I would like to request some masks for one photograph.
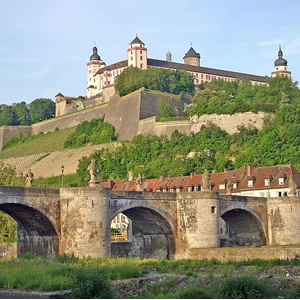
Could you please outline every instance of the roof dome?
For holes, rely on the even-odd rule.
[[[93,60],[101,60],[100,56],[97,54],[97,47],[94,46],[93,49],[93,53],[90,57],[90,61]]]
[[[281,46],[279,46],[278,57],[278,58],[279,59],[275,60],[274,65],[277,66],[287,66],[287,60],[283,58],[283,53],[281,49]]]

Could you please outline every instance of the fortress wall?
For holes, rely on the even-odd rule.
[[[177,130],[182,133],[185,133],[190,134],[191,130],[192,123],[191,122],[187,120],[179,121],[157,122],[156,121],[156,116],[142,120],[139,121],[138,130],[137,134],[144,134],[142,135],[152,134],[160,136],[161,135],[166,135],[169,137],[171,136],[173,131]]]
[[[119,96],[115,96],[111,98],[107,107],[105,114],[105,121],[110,123],[115,127],[119,134],[117,139],[124,140],[130,140],[137,135],[138,124],[140,117],[140,105],[141,95],[140,91],[137,91],[121,98]]]
[[[189,103],[189,101],[185,101],[174,98],[169,96],[161,95],[157,95],[150,92],[145,91],[141,91],[142,97],[141,96],[140,118],[141,119],[149,118],[149,117],[161,115],[159,109],[159,102],[162,100],[170,104],[176,116],[180,116],[185,115],[183,112],[184,107],[184,103]]]
[[[33,124],[32,127],[32,134],[39,134],[37,133],[42,132],[44,133],[53,131],[57,128],[59,129],[63,129],[72,127],[76,126],[84,121],[89,121],[95,118],[97,119],[103,117],[105,113],[107,106],[105,103],[104,105],[77,112],[77,113],[61,116],[57,118],[50,119],[42,122]]]
[[[238,132],[238,127],[240,126],[253,127],[259,129],[259,130],[263,128],[263,119],[270,115],[270,114],[262,112],[256,113],[246,112],[248,113],[237,113],[233,115],[218,115],[214,114],[210,115],[204,115],[200,117],[193,117],[191,121],[186,120],[179,121],[155,122],[156,117],[152,117],[145,119],[139,121],[138,130],[137,134],[142,134],[144,135],[149,134],[162,135],[166,135],[170,137],[173,131],[177,129],[179,132],[184,133],[190,134],[192,132],[196,133],[200,131],[202,124],[207,126],[211,123],[215,124],[228,133],[231,134]]]
[[[4,126],[0,127],[0,149],[4,146],[9,139],[9,138],[14,137],[18,137],[20,131],[21,132],[22,132],[25,137],[31,134],[32,128],[31,130],[31,126]]]
[[[208,115],[203,115],[199,117],[192,117],[192,123],[191,131],[196,133],[200,131],[202,125],[207,125],[212,122],[230,134],[233,134],[237,132],[239,126],[252,127],[259,129],[262,129],[263,125],[263,120],[271,114],[263,112],[258,112],[257,114],[250,112],[245,113],[236,113],[232,115],[221,114],[221,115],[214,114]]]

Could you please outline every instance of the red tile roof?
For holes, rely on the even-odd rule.
[[[276,166],[260,167],[256,168],[252,166],[237,170],[224,170],[224,172],[218,173],[211,173],[211,184],[212,192],[216,192],[225,193],[228,183],[236,184],[236,187],[232,189],[232,193],[237,193],[243,191],[247,191],[263,189],[286,188],[290,187],[288,177],[292,177],[298,189],[300,186],[300,173],[290,165],[283,165],[281,166]],[[196,187],[200,188],[202,184],[202,174],[190,174],[192,175],[173,177],[161,176],[160,178],[150,179],[145,179],[144,186],[144,191],[154,192],[159,191],[174,189],[174,193],[179,188],[181,192],[187,192],[189,187]],[[137,189],[135,181],[117,181],[119,182],[109,181],[110,182],[100,183],[102,187],[110,188],[114,191],[136,191]],[[248,187],[248,180],[253,180],[253,186]],[[270,179],[270,184],[266,186],[265,183],[265,179]],[[283,184],[279,184],[279,178],[283,178]],[[225,185],[224,189],[220,189],[220,185]]]

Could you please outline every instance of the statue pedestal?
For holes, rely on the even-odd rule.
[[[89,185],[87,186],[92,187],[96,187],[99,183],[99,181],[97,180],[90,180],[89,183]]]

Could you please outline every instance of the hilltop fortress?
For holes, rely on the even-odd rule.
[[[184,63],[173,62],[171,52],[167,52],[165,61],[148,58],[146,46],[137,35],[129,45],[127,52],[127,59],[107,66],[99,55],[96,47],[93,48],[93,52],[87,65],[87,97],[68,97],[60,93],[56,94],[56,117],[30,126],[6,126],[0,127],[0,149],[11,136],[17,137],[20,131],[26,136],[30,134],[44,133],[58,129],[73,127],[83,122],[103,117],[105,121],[110,123],[117,129],[119,140],[129,140],[139,134],[171,135],[176,128],[179,132],[191,133],[199,131],[202,125],[213,123],[230,133],[236,132],[238,126],[250,126],[261,129],[266,113],[251,113],[228,115],[209,115],[198,117],[194,117],[189,120],[180,121],[156,122],[156,116],[160,115],[158,104],[161,99],[170,104],[176,116],[182,116],[186,114],[182,111],[185,103],[191,103],[190,95],[184,95],[181,99],[174,95],[141,89],[123,97],[121,97],[115,93],[114,85],[118,76],[125,69],[130,66],[142,69],[153,68],[163,68],[175,70],[184,70],[193,75],[195,85],[221,78],[225,81],[233,81],[239,78],[247,78],[254,84],[266,84],[266,77],[262,76],[204,67],[200,66],[200,55],[191,47],[183,57]],[[287,70],[287,62],[283,57],[283,52],[279,46],[278,58],[274,63],[274,70],[271,74],[272,77],[283,74],[290,77],[292,73]]]

